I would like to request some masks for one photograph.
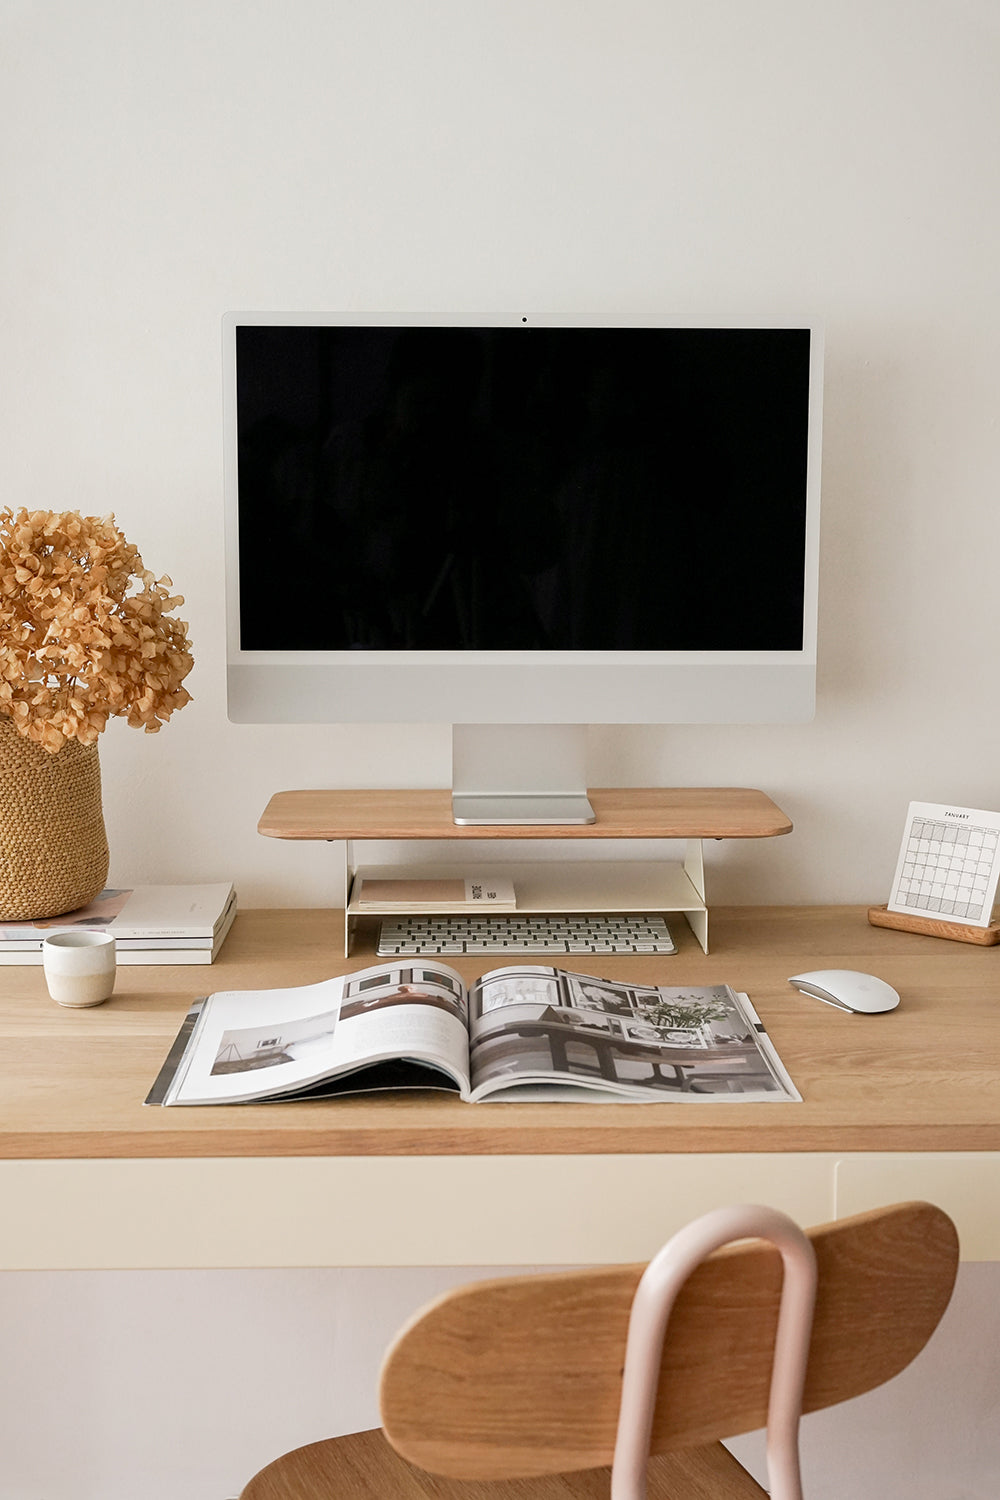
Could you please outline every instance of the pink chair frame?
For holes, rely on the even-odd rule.
[[[815,1299],[817,1262],[810,1240],[786,1214],[764,1206],[738,1205],[709,1212],[679,1231],[650,1262],[638,1285],[630,1313],[622,1391],[611,1484],[611,1500],[646,1500],[646,1470],[663,1347],[670,1314],[679,1290],[697,1265],[715,1250],[735,1240],[758,1237],[775,1245],[783,1256],[783,1281],[773,1360],[767,1419],[767,1460],[771,1500],[802,1500],[798,1434]]]

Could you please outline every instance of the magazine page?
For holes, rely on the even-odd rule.
[[[460,976],[445,965],[426,966],[398,960],[313,985],[290,989],[215,993],[205,1002],[174,1078],[165,1091],[165,1104],[204,1104],[263,1100],[314,1090],[318,1083],[389,1063],[410,1061],[421,1066],[420,1086],[429,1086],[428,1068],[444,1071],[464,1098],[469,1093],[467,999]],[[396,1068],[382,1072],[398,1088],[404,1075]],[[372,1080],[368,1086],[359,1078],[359,1088],[391,1085]]]
[[[569,1089],[619,1099],[693,1101],[706,1098],[743,1100],[801,1100],[747,998],[726,985],[695,987],[655,987],[602,979],[543,966],[512,966],[486,974],[469,990],[472,1098],[566,1099]]]

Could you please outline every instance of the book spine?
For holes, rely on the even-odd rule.
[[[149,949],[117,949],[116,960],[118,966],[142,965],[207,965],[213,963],[216,956],[216,949],[206,948]],[[41,950],[12,952],[5,949],[0,952],[0,966],[42,966]]]
[[[167,1093],[181,1063],[199,1017],[207,999],[203,996],[192,1005],[151,1089],[143,1103],[147,1105],[164,1105]]]
[[[129,928],[117,929],[112,926],[103,930],[107,931],[118,941],[151,941],[162,940],[199,941],[211,942],[216,934],[216,929],[168,927],[160,928]]]

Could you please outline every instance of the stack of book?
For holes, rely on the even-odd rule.
[[[204,885],[139,886],[132,889],[104,889],[90,904],[76,911],[41,921],[10,921],[0,923],[0,964],[41,964],[43,939],[55,931],[77,928],[105,931],[115,936],[117,964],[212,964],[236,916],[236,893],[233,885],[224,882]]]

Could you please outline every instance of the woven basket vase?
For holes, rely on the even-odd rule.
[[[0,920],[33,920],[58,915],[86,904],[105,886],[109,864],[109,852],[103,818],[98,745],[85,746],[71,739],[54,756],[19,734],[7,716],[0,713]]]

